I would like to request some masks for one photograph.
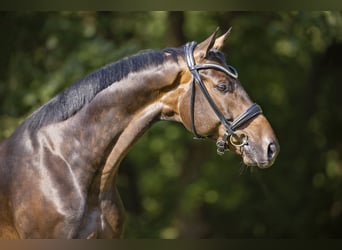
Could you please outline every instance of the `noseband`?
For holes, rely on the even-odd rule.
[[[199,70],[204,69],[215,69],[223,72],[234,79],[238,79],[238,74],[236,70],[231,66],[227,68],[217,64],[205,63],[207,64],[195,64],[193,52],[197,44],[193,42],[185,44],[185,55],[187,64],[190,71],[192,75],[192,87],[191,98],[190,102],[192,127],[195,138],[200,139],[204,139],[205,137],[198,134],[195,127],[194,113],[195,95],[196,88],[195,86],[196,82],[200,88],[200,89],[206,98],[211,107],[216,114],[220,121],[224,126],[226,130],[222,138],[217,141],[217,153],[220,155],[224,154],[224,151],[228,150],[227,140],[229,139],[231,144],[236,147],[242,147],[248,143],[248,139],[247,135],[243,134],[239,136],[235,133],[238,128],[256,116],[262,113],[262,111],[259,105],[255,103],[252,105],[243,113],[231,122],[226,119],[222,113],[218,108],[215,103],[211,97],[200,76]]]

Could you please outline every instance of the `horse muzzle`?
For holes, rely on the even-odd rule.
[[[264,142],[258,145],[254,144],[252,141],[248,141],[240,147],[240,150],[243,161],[245,165],[250,166],[256,166],[263,169],[266,168],[271,167],[274,163],[277,156],[279,154],[280,148],[279,144],[277,140],[273,140],[265,139]]]

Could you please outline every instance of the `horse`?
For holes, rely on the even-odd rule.
[[[279,143],[270,124],[262,112],[261,107],[253,102],[238,80],[238,74],[235,68],[226,64],[222,48],[231,29],[219,36],[217,30],[201,43],[191,42],[177,48],[168,48],[160,50],[146,50],[109,64],[80,79],[31,114],[0,146],[0,237],[8,239],[13,238],[122,238],[125,218],[124,208],[116,186],[116,178],[120,163],[135,142],[153,123],[163,120],[179,122],[198,138],[216,140],[217,150],[219,154],[229,151],[241,156],[245,165],[266,168],[273,164],[279,152]]]

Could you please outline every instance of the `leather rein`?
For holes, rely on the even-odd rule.
[[[190,42],[185,45],[185,56],[188,67],[192,75],[192,89],[190,101],[192,128],[196,139],[205,139],[206,137],[198,134],[195,125],[194,115],[195,103],[195,94],[196,88],[195,84],[197,83],[208,102],[220,121],[224,126],[226,130],[223,136],[216,142],[217,148],[217,153],[220,155],[224,154],[225,151],[229,149],[227,142],[228,139],[233,146],[238,147],[242,147],[248,143],[248,139],[247,135],[243,134],[241,136],[237,136],[235,132],[241,126],[256,116],[262,113],[262,110],[259,105],[255,103],[250,106],[247,110],[231,122],[226,119],[213,100],[203,82],[199,73],[199,70],[206,69],[215,69],[223,72],[234,79],[238,79],[238,73],[232,66],[224,67],[218,64],[207,63],[203,64],[196,64],[194,60],[193,52],[198,43],[195,42]]]

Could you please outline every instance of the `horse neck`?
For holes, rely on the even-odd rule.
[[[175,61],[167,61],[162,65],[158,66],[135,73],[131,73],[124,79],[111,85],[111,86],[97,94],[95,98],[75,115],[71,118],[65,121],[60,127],[64,138],[70,138],[68,143],[64,143],[63,147],[68,147],[70,150],[64,150],[70,154],[64,156],[67,160],[82,161],[69,164],[71,165],[81,165],[84,171],[87,165],[91,172],[102,171],[101,183],[106,183],[106,179],[111,179],[115,174],[120,162],[134,143],[145,130],[161,117],[163,106],[160,100],[164,95],[162,94],[169,92],[177,82],[179,67]],[[56,127],[51,126],[51,129],[56,129]]]

